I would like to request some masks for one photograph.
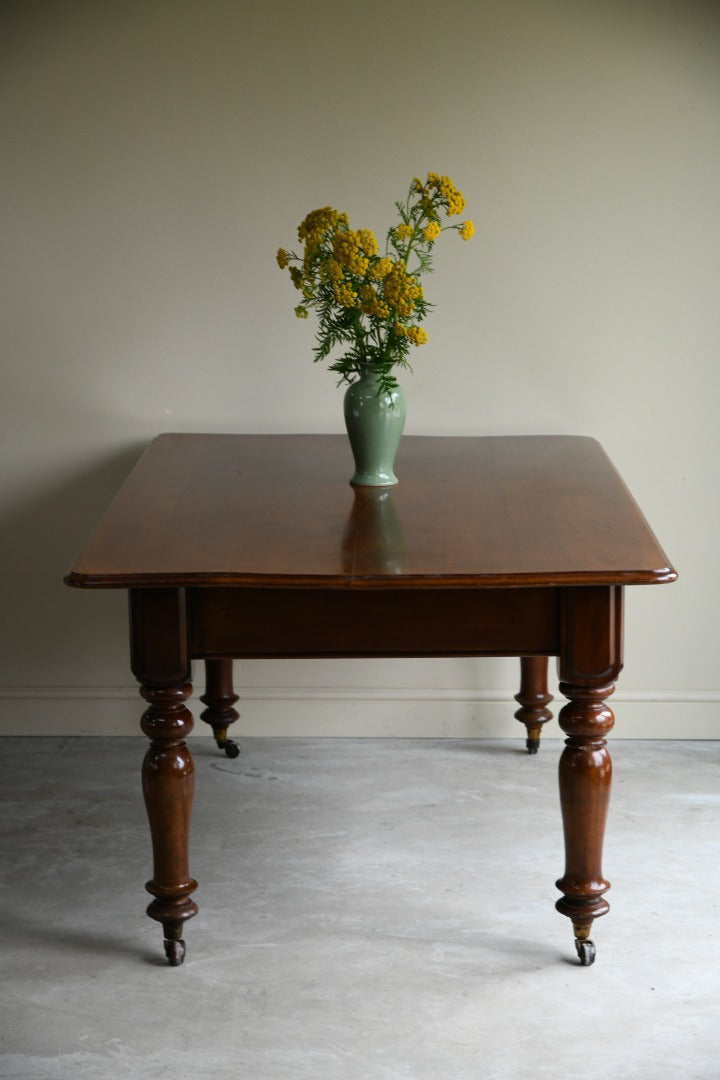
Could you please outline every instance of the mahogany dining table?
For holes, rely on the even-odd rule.
[[[565,867],[556,908],[571,919],[580,964],[592,964],[596,951],[589,934],[594,920],[608,911],[602,854],[612,766],[605,739],[615,720],[607,703],[623,664],[623,602],[625,586],[671,582],[677,576],[619,475],[596,440],[578,436],[403,437],[396,465],[397,487],[350,487],[352,463],[346,437],[334,435],[164,434],[152,442],[113,501],[65,580],[71,587],[128,590],[131,666],[147,706],[140,725],[150,741],[141,772],[153,849],[148,915],[162,924],[166,957],[173,967],[184,960],[183,924],[197,912],[187,853],[195,770],[186,739],[194,723],[186,703],[191,691],[191,661],[205,661],[204,720],[210,724],[219,747],[231,757],[240,752],[226,730],[238,716],[232,678],[233,658],[519,657],[522,665],[517,717],[527,727],[527,750],[537,752],[541,727],[550,717],[546,658],[557,657],[560,692],[568,699],[558,716],[566,738],[559,765],[560,802],[565,844]]]

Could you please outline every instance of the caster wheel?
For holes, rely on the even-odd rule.
[[[589,939],[583,940],[576,939],[575,943],[577,952],[581,966],[589,966],[593,964],[596,956],[596,950],[593,942]]]
[[[237,758],[240,754],[240,747],[233,740],[227,739],[217,741],[218,748],[224,751],[227,757],[231,759]]]
[[[170,966],[180,966],[184,961],[186,949],[183,939],[165,939],[164,943],[165,953]]]

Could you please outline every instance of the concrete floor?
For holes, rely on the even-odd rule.
[[[187,927],[188,958],[181,969],[164,965],[160,929],[143,915],[150,852],[138,778],[144,739],[4,739],[0,745],[2,813],[0,1076],[14,1080],[156,1080],[513,1080],[629,1078],[636,1080],[717,1080],[720,1076],[720,940],[718,935],[720,743],[614,743],[615,779],[604,867],[613,884],[610,914],[595,925],[598,959],[591,969],[577,966],[569,922],[552,909],[563,858],[555,776],[560,741],[546,737],[539,756],[529,757],[512,741],[246,739],[240,759],[227,760],[205,739],[192,740],[198,778],[190,865],[199,882],[200,913]]]

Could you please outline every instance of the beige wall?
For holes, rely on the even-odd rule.
[[[312,207],[331,203],[347,210],[353,223],[383,231],[410,177],[431,169],[448,173],[465,192],[478,231],[472,244],[444,243],[426,290],[437,306],[408,388],[410,433],[569,432],[598,436],[618,465],[682,576],[676,586],[631,590],[627,627],[627,664],[617,697],[618,735],[713,736],[718,712],[718,358],[720,343],[720,8],[692,0],[384,0],[245,3],[241,0],[19,1],[4,4],[0,65],[2,266],[2,646],[0,650],[0,730],[63,733],[135,730],[139,709],[127,663],[124,596],[66,590],[61,577],[117,485],[148,441],[159,431],[340,431],[340,396],[331,374],[311,365],[312,325],[294,320],[290,285],[273,260],[278,244],[292,244],[298,220]],[[516,688],[513,661],[244,663],[244,729],[300,733],[519,734],[506,699]]]

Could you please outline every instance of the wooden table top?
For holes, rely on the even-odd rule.
[[[221,585],[276,587],[442,588],[663,583],[677,577],[628,490],[596,441],[574,436],[461,437],[403,437],[396,464],[399,485],[388,489],[354,489],[348,483],[353,464],[345,435],[234,435],[164,434],[153,441],[117,495],[66,579],[71,586],[90,588]]]

